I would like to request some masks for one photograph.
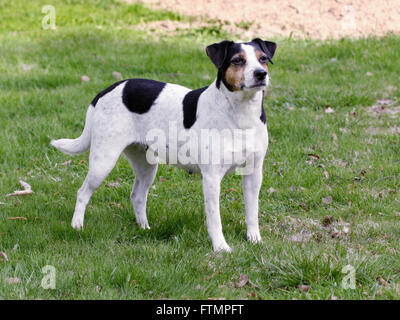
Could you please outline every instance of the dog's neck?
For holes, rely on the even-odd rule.
[[[261,113],[261,109],[263,97],[263,91],[259,90],[259,91],[252,90],[246,91],[231,91],[221,82],[218,89],[216,85],[216,80],[210,85],[214,89],[213,91],[216,96],[216,100],[219,101],[223,104],[228,106],[229,115],[237,124],[241,128],[249,128],[254,127],[255,124],[260,124],[261,122],[260,117]]]

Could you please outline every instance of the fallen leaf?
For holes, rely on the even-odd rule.
[[[158,180],[160,181],[158,182],[164,182],[167,180],[161,176],[160,176]]]
[[[301,206],[303,208],[307,208],[307,205],[303,202],[298,205]]]
[[[325,204],[329,204],[332,203],[333,199],[332,196],[329,196],[322,198],[322,202]]]
[[[236,285],[240,288],[245,286],[247,284],[248,280],[248,276],[246,275],[240,275],[239,280]]]
[[[21,282],[19,278],[15,277],[11,277],[9,278],[5,278],[6,283],[9,284],[17,284]]]
[[[118,183],[122,180],[118,177],[116,180],[116,182],[112,183],[105,184],[107,185],[105,186],[112,187],[120,187],[120,183]]]
[[[309,285],[299,285],[298,288],[300,292],[308,292],[310,290],[311,286]]]
[[[389,284],[387,281],[382,278],[383,277],[378,276],[377,279],[377,280],[380,284],[384,286],[388,286]]]
[[[118,80],[121,79],[122,79],[122,77],[121,73],[120,73],[116,71],[112,72],[113,77]]]
[[[22,67],[23,71],[30,71],[31,70],[33,66],[28,64],[22,64]]]
[[[84,82],[89,82],[90,80],[90,78],[88,76],[84,75],[82,76],[81,77],[81,81]]]
[[[25,217],[9,217],[6,219],[11,220],[22,220],[27,221],[27,218]]]
[[[335,228],[331,231],[331,234],[330,234],[332,238],[334,238],[338,239],[342,236],[341,235],[340,231]]]
[[[330,114],[335,112],[333,108],[331,108],[328,104],[325,108],[325,113]]]
[[[21,180],[19,181],[20,185],[25,189],[23,190],[18,190],[13,192],[15,193],[7,194],[6,197],[14,196],[17,196],[31,194],[34,192],[31,190],[31,186],[27,183]]]
[[[327,181],[329,179],[329,175],[328,171],[325,170],[323,173],[324,173],[324,176]]]
[[[240,192],[236,189],[234,188],[230,188],[225,191],[227,192]]]
[[[394,103],[394,101],[389,99],[379,99],[381,100],[377,100],[377,103],[384,106],[388,106]]]
[[[344,226],[342,230],[344,234],[349,234],[350,232],[350,227],[348,226]]]
[[[275,192],[276,190],[272,187],[271,186],[268,190],[268,191],[270,194]]]
[[[311,153],[307,155],[313,160],[318,160],[321,158],[317,155],[315,154],[311,154]]]
[[[111,202],[110,201],[109,206],[114,206],[120,209],[122,209],[122,205],[119,203],[114,202]]]
[[[65,166],[67,166],[71,164],[72,162],[72,160],[67,160],[69,161],[66,161],[60,164],[60,165]]]
[[[324,227],[328,227],[334,220],[333,216],[329,215],[328,215],[323,219],[323,223],[322,221]]]
[[[0,252],[0,258],[4,259],[7,263],[8,262],[8,258],[5,252]]]

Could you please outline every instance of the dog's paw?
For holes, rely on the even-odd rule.
[[[84,218],[80,216],[76,217],[75,215],[72,220],[72,221],[71,225],[73,229],[80,231],[84,230],[83,229]]]
[[[222,243],[218,245],[214,246],[214,251],[217,252],[232,252],[232,248],[225,242]]]
[[[247,238],[250,242],[255,243],[260,243],[262,240],[259,230],[248,230],[247,233]]]
[[[150,229],[150,226],[149,225],[146,216],[143,220],[143,218],[140,218],[136,217],[136,221],[139,226],[143,229]]]

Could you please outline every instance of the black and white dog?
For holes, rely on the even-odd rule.
[[[217,78],[211,85],[197,90],[192,90],[179,85],[143,79],[131,79],[118,82],[98,94],[91,103],[87,111],[85,126],[80,138],[52,140],[50,144],[66,154],[77,154],[87,151],[90,147],[89,170],[82,186],[78,191],[75,210],[72,221],[72,228],[83,229],[84,213],[91,196],[111,171],[122,152],[126,156],[135,174],[135,180],[131,196],[137,223],[143,228],[149,228],[146,213],[146,205],[148,192],[156,174],[159,161],[177,165],[191,172],[200,172],[202,176],[207,229],[212,241],[214,250],[231,251],[223,235],[219,208],[220,184],[225,174],[241,167],[251,167],[243,176],[243,184],[246,212],[247,238],[253,242],[261,241],[258,219],[258,203],[259,193],[262,182],[262,167],[268,144],[268,137],[263,102],[264,91],[269,83],[268,67],[277,47],[275,43],[258,39],[243,43],[224,41],[208,46],[205,51],[218,70]],[[213,132],[211,141],[205,133]]]

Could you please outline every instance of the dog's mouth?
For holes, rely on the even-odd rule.
[[[264,81],[257,83],[249,87],[251,88],[255,88],[264,87],[266,86],[266,82]]]
[[[244,84],[242,84],[241,88],[242,90],[257,89],[264,89],[267,85],[265,79],[264,81],[258,82],[252,85],[248,86],[247,86]]]

